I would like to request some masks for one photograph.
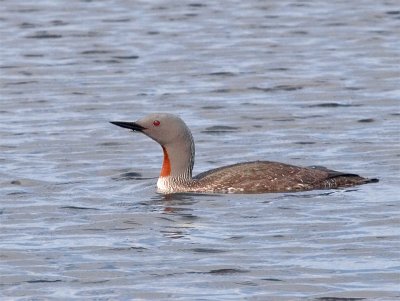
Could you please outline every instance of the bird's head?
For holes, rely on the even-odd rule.
[[[190,136],[190,131],[184,122],[181,118],[175,115],[166,113],[153,113],[142,118],[134,122],[116,121],[111,121],[112,124],[135,131],[144,133],[146,135],[157,142],[162,146],[166,146],[173,143],[179,142]]]

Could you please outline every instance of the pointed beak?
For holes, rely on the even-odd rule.
[[[118,126],[125,128],[130,129],[134,131],[138,131],[141,132],[146,129],[146,128],[134,122],[130,122],[116,121],[110,121],[110,123],[111,123]]]

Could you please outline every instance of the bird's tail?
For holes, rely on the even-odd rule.
[[[378,183],[379,181],[379,179],[375,178],[367,179],[369,178],[366,178],[364,183],[368,184],[369,183]]]

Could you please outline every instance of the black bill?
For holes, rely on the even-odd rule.
[[[142,126],[134,122],[130,122],[116,121],[110,121],[110,123],[111,123],[118,126],[125,128],[130,129],[134,131],[142,131],[147,129]]]

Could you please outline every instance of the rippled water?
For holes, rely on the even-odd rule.
[[[0,240],[1,300],[87,299],[106,300],[390,300],[400,299],[399,171],[400,167],[399,141],[400,13],[397,1],[244,1],[49,1],[1,1],[0,30],[1,41],[0,164],[1,225]],[[342,190],[281,194],[247,195],[161,195],[154,192],[162,158],[160,147],[145,136],[133,134],[109,124],[109,120],[134,120],[154,111],[174,112],[181,115],[192,129],[197,149],[195,173],[234,162],[257,159],[278,161],[301,165],[324,165],[334,169],[380,178],[379,183]]]

